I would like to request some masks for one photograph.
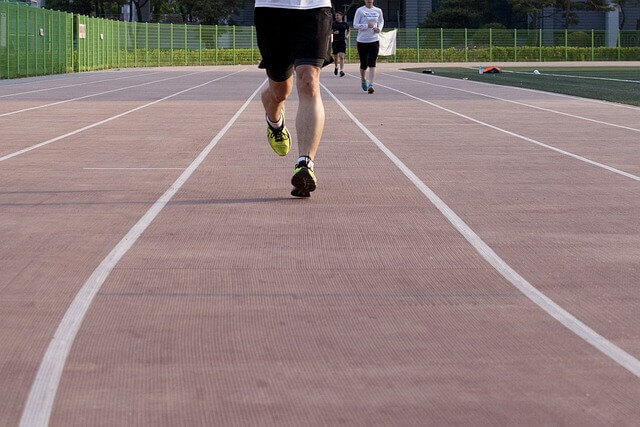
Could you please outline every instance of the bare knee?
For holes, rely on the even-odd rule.
[[[292,89],[292,79],[287,80],[282,82],[277,82],[270,80],[269,83],[268,91],[266,92],[270,97],[273,102],[278,103],[284,102],[290,94]]]
[[[319,93],[319,76],[320,68],[308,65],[301,65],[296,68],[297,78],[297,87],[299,96],[314,97]]]
[[[284,102],[287,98],[289,94],[287,91],[281,90],[273,90],[273,89],[269,92],[271,92],[271,96],[274,102],[279,103]]]

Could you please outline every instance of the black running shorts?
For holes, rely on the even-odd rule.
[[[294,66],[305,65],[311,65],[322,67],[332,62],[329,49],[333,18],[329,7],[304,10],[261,7],[255,7],[254,18],[259,49],[262,56],[259,68],[266,69],[268,77],[275,81],[285,81],[292,75]]]
[[[360,69],[365,70],[369,67],[376,67],[376,63],[378,55],[379,49],[379,42],[378,41],[374,42],[366,43],[357,42],[357,48],[360,60]]]
[[[332,46],[332,51],[335,56],[339,53],[346,53],[346,42],[343,40],[339,40],[337,41],[333,41]]]

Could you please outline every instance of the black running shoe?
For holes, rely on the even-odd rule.
[[[309,160],[307,161],[299,161],[294,168],[294,174],[291,180],[293,187],[290,194],[295,197],[310,197],[310,193],[315,190],[317,181],[313,169],[313,162]]]

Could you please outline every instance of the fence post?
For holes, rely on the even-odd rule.
[[[419,28],[420,27],[416,28],[416,38],[417,56],[417,62],[420,62],[420,47],[419,32]]]
[[[134,39],[134,67],[137,67],[137,22],[132,22],[133,27]]]
[[[517,29],[514,29],[514,62],[517,62]]]
[[[116,21],[111,21],[110,29],[111,35],[110,33],[111,47],[111,64],[113,67],[117,67],[117,65],[115,62],[115,57],[114,52],[116,45],[115,33]]]
[[[127,22],[123,22],[124,26],[125,40],[125,67],[128,67],[128,27],[127,29],[128,24]]]
[[[16,14],[16,25],[15,29],[16,33],[16,76],[19,76],[20,59],[19,40],[20,40],[19,33],[19,12],[20,8],[16,8],[15,10]]]
[[[61,51],[63,45],[61,42],[61,38],[63,33],[61,27],[61,18],[64,14],[62,12],[58,12],[58,67],[60,68],[61,72],[66,72],[66,60],[63,68],[61,65],[62,65],[62,59],[64,56]],[[65,45],[66,43],[66,31],[65,33]]]
[[[216,24],[215,27],[215,63],[217,66],[218,62],[218,24]]]
[[[397,62],[397,48],[396,51],[394,53],[394,62],[398,63]]]
[[[149,46],[148,27],[148,22],[145,22],[145,67],[149,66]]]
[[[202,65],[202,26],[203,25],[199,24],[199,65]]]
[[[187,32],[187,25],[185,22],[184,27],[184,38],[185,56],[185,66],[188,65],[188,59],[187,55],[188,51]]]
[[[254,28],[255,27],[251,26],[251,62],[253,65],[254,61]]]
[[[92,71],[97,69],[97,52],[96,43],[97,35],[95,29],[96,25],[96,18],[92,18],[91,20],[92,26],[92,47],[91,45],[92,51],[92,56],[91,54],[92,62]]]
[[[621,59],[621,31],[619,28],[618,33],[618,58],[617,58],[619,62]]]
[[[542,49],[542,38],[543,34],[542,31],[542,27],[539,31],[539,62],[542,62],[542,56],[543,58]]]
[[[35,66],[35,75],[38,75],[38,43],[38,39],[39,35],[38,26],[37,21],[38,23],[37,17],[39,9],[35,9],[34,12],[34,44]]]
[[[173,65],[173,23],[171,23],[170,26],[170,65]]]
[[[29,50],[30,50],[29,29],[29,10],[25,15],[25,23],[26,45],[26,67],[27,75],[30,75]]]
[[[468,62],[468,30],[466,27],[464,30],[464,37],[465,49],[464,47],[465,53],[465,62]]]
[[[591,61],[594,61],[594,41],[595,43],[594,35],[594,31],[592,28],[591,33]]]
[[[565,29],[565,61],[568,61],[568,29]]]
[[[6,72],[7,72],[6,76],[7,78],[11,78],[10,71],[10,63],[9,34],[10,10],[11,10],[8,6],[6,9],[6,14],[5,23],[6,21],[5,29],[6,33],[5,36],[6,58]]]
[[[443,42],[444,29],[442,28],[440,28],[440,62],[444,62],[444,40]]]
[[[489,32],[490,52],[490,60],[494,61],[493,60],[493,46],[494,48],[493,39],[493,28],[489,28]],[[499,28],[498,31],[500,31]]]
[[[49,52],[47,38],[48,40],[48,34],[50,29],[50,25],[47,25],[48,20],[50,12],[44,13],[42,9],[39,9],[39,11],[42,15],[43,27],[44,32],[43,35],[43,73],[47,75],[47,53]]]
[[[232,26],[233,38],[233,64],[236,65],[236,26],[234,25]]]
[[[347,62],[350,63],[351,61],[351,36],[349,33],[349,36],[347,40],[348,49],[347,50]]]
[[[161,40],[160,36],[161,24],[159,23],[157,23],[157,66],[160,67],[161,61]]]

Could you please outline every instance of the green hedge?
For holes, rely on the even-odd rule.
[[[79,71],[84,71],[118,67],[142,67],[146,66],[248,64],[257,64],[261,57],[258,49],[238,48],[234,49],[214,49],[192,50],[176,49],[172,51],[167,49],[140,49],[109,53],[111,61],[85,64],[79,64]],[[613,60],[632,61],[640,60],[640,47],[619,48],[605,47],[597,47],[592,50],[590,47],[548,47],[518,46],[517,53],[517,62],[539,62],[541,52],[543,62],[561,61],[585,61],[596,60],[609,61]],[[405,48],[398,49],[395,56],[378,57],[380,62],[514,62],[514,47],[494,47],[492,48],[470,49],[465,53],[464,49],[451,48],[443,49],[420,49],[419,58],[417,49]],[[357,50],[352,48],[347,51],[347,60],[354,64],[358,62]],[[74,52],[74,64],[76,58],[77,52]]]

